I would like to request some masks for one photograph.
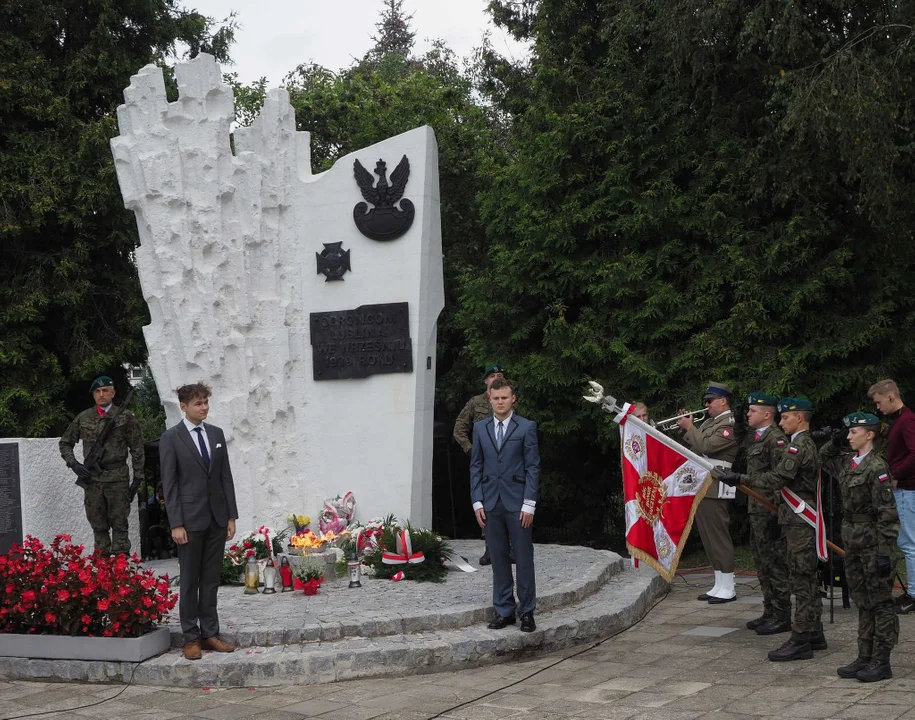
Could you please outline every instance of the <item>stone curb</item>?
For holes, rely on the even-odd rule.
[[[220,634],[221,637],[242,647],[267,647],[305,643],[332,642],[347,638],[368,638],[457,629],[487,622],[492,618],[494,612],[490,603],[481,603],[477,605],[460,604],[441,612],[408,614],[402,611],[391,617],[379,617],[356,620],[310,623],[292,627],[266,627],[262,624],[251,623],[224,627]],[[582,577],[537,597],[538,610],[546,612],[581,602],[598,591],[616,574],[623,570],[625,562],[618,554],[609,551],[579,548],[580,553],[594,556],[588,567],[583,569]],[[171,647],[181,648],[184,642],[180,627],[176,622],[168,626],[171,632]],[[368,580],[364,582],[381,582],[376,580]]]
[[[69,680],[94,682],[129,681],[145,685],[191,687],[256,687],[322,683],[366,677],[398,676],[468,668],[599,640],[622,631],[641,619],[669,587],[651,570],[629,568],[613,576],[598,592],[575,605],[537,615],[538,630],[528,635],[510,627],[504,631],[491,631],[481,624],[470,628],[374,638],[350,638],[337,641],[242,649],[230,654],[206,653],[201,661],[189,662],[176,650],[139,664],[131,663],[38,660],[0,657],[0,679]]]

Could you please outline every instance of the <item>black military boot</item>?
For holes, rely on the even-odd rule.
[[[791,638],[778,649],[768,653],[768,660],[775,662],[808,659],[813,659],[813,651],[810,644],[809,637],[809,633],[800,633],[792,632]]]
[[[863,657],[859,655],[856,659],[846,666],[840,667],[836,671],[839,677],[847,679],[852,679],[857,677],[857,673],[865,668],[869,665],[871,658],[869,657]]]
[[[864,668],[858,671],[856,676],[859,681],[866,682],[874,682],[892,678],[892,672],[890,664],[890,650],[879,650],[874,653],[869,664]]]
[[[824,632],[821,630],[810,632],[809,635],[811,649],[815,651],[820,651],[828,649],[828,646],[825,637]]]
[[[751,620],[746,622],[746,628],[749,630],[756,630],[761,626],[770,622],[774,619],[772,616],[764,613],[761,617]]]
[[[756,628],[756,633],[762,635],[773,635],[791,631],[791,622],[787,619],[772,618],[768,623],[761,625]]]

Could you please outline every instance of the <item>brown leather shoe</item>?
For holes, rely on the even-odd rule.
[[[203,649],[227,653],[232,652],[237,648],[236,644],[227,642],[220,639],[216,636],[202,639],[201,645]]]
[[[184,644],[184,657],[189,660],[200,660],[202,655],[201,650],[201,643],[198,641],[194,641]]]

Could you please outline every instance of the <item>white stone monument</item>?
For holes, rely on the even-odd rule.
[[[430,127],[422,127],[342,158],[327,173],[311,174],[309,132],[298,132],[286,90],[271,90],[254,125],[234,131],[234,155],[230,138],[234,99],[213,57],[204,54],[176,68],[180,99],[168,104],[161,69],[149,64],[133,77],[117,116],[121,135],[110,142],[126,207],[136,213],[140,242],[135,259],[152,322],[144,328],[152,373],[165,407],[169,427],[181,418],[174,388],[198,380],[213,386],[210,421],[226,430],[238,501],[240,532],[264,523],[282,527],[289,512],[316,515],[324,498],[353,491],[360,520],[390,512],[421,526],[431,524],[432,441],[436,354],[436,320],[444,304],[436,140]],[[355,220],[386,232],[395,239],[372,239],[361,232]],[[390,176],[381,181],[370,173],[382,159]],[[363,194],[378,199],[376,213],[363,202]],[[362,193],[353,169],[356,160],[362,168]],[[410,165],[405,187],[403,156]]]

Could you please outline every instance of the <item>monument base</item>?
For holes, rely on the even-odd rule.
[[[537,631],[522,634],[515,625],[499,632],[486,629],[491,616],[492,572],[486,567],[474,573],[450,572],[445,583],[395,582],[364,577],[361,588],[350,590],[346,578],[325,583],[317,596],[307,597],[301,592],[245,596],[241,588],[228,586],[219,589],[221,636],[243,646],[233,654],[205,653],[201,661],[185,661],[181,656],[179,627],[173,625],[173,650],[141,664],[117,663],[44,662],[0,657],[0,679],[47,678],[93,681],[122,681],[161,686],[271,686],[330,682],[363,677],[418,674],[469,667],[550,651],[607,637],[636,623],[669,588],[652,570],[635,570],[615,553],[579,547],[540,545],[534,548],[539,580]],[[482,541],[454,541],[455,551],[475,562],[484,549]]]

